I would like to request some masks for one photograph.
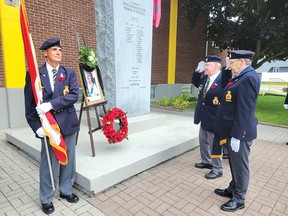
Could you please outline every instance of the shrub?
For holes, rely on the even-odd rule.
[[[174,96],[171,101],[171,103],[170,103],[172,107],[180,109],[186,109],[188,107],[189,103],[190,96],[186,94],[184,94],[180,96]]]
[[[183,101],[189,101],[190,99],[190,95],[187,93],[185,93],[180,96]]]
[[[169,106],[169,98],[166,96],[163,97],[163,98],[156,100],[156,105],[162,106],[166,106],[164,107]]]
[[[174,108],[181,109],[185,109],[189,106],[189,102],[190,98],[189,94],[183,94],[179,96],[174,96],[171,100],[170,104],[169,102],[169,98],[166,96],[158,100],[156,100],[156,105],[161,106],[166,106],[164,107],[171,106]]]

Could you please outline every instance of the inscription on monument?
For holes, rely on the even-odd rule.
[[[150,97],[151,75],[152,36],[152,1],[134,0],[114,0],[115,18],[114,16],[115,24],[115,50],[117,82],[117,102],[121,103],[127,101],[127,97],[130,97],[129,101],[133,103],[127,105],[128,109],[135,109],[135,113],[138,112],[143,114],[150,110]],[[125,109],[126,104],[121,107]]]

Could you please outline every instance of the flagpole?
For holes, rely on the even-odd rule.
[[[46,148],[47,160],[48,165],[50,176],[51,182],[53,193],[55,190],[54,177],[52,169],[51,161],[48,147],[48,140],[47,136],[45,136],[44,140],[45,150]]]
[[[37,86],[37,93],[34,84],[35,86],[35,79],[38,79],[38,85],[40,82],[38,68],[36,60],[36,56],[34,52],[34,47],[32,39],[30,33],[29,29],[27,16],[25,4],[24,0],[20,0],[19,4],[20,18],[20,24],[21,28],[24,47],[28,65],[28,68],[30,72],[30,78],[35,101],[38,106],[41,103],[42,99],[42,93],[39,99],[38,95],[40,91],[41,94],[41,88],[39,87],[40,85]],[[48,148],[47,136],[45,135],[44,139],[44,143],[46,151],[47,157],[48,166],[50,175],[53,192],[55,191],[54,177],[53,175],[51,163],[50,156]],[[46,128],[44,127],[43,126],[42,117],[40,116],[39,116],[43,130]],[[32,75],[33,79],[32,81],[31,77],[31,73],[36,73]]]

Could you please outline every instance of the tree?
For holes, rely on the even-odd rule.
[[[188,17],[193,28],[196,23],[199,16],[207,16],[206,36],[208,40],[212,40],[214,43],[221,51],[225,49],[245,49],[255,51],[255,54],[252,65],[254,68],[258,68],[265,62],[273,60],[280,60],[285,61],[288,57],[288,0],[185,0],[187,5]]]

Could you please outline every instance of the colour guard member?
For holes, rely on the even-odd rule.
[[[56,185],[58,182],[58,169],[59,171],[59,183],[60,197],[67,200],[68,202],[75,203],[79,201],[78,196],[73,193],[72,188],[76,177],[75,144],[75,133],[79,131],[79,122],[74,105],[78,100],[78,93],[79,87],[75,71],[60,65],[62,57],[62,49],[59,38],[53,38],[44,42],[40,48],[43,52],[47,62],[38,69],[42,87],[43,103],[36,107],[36,104],[33,96],[30,75],[27,71],[26,78],[26,84],[24,89],[25,97],[25,114],[28,123],[38,138],[41,138],[41,150],[40,173],[40,201],[42,205],[42,211],[47,214],[50,214],[54,212],[54,207],[52,201],[55,192],[52,187],[49,169],[48,168],[48,161],[45,148],[44,133],[40,120],[38,116],[50,111],[54,116],[61,130],[61,133],[66,143],[67,148],[68,164],[59,166],[59,162],[56,158],[51,145],[48,145],[50,156],[54,181]]]

